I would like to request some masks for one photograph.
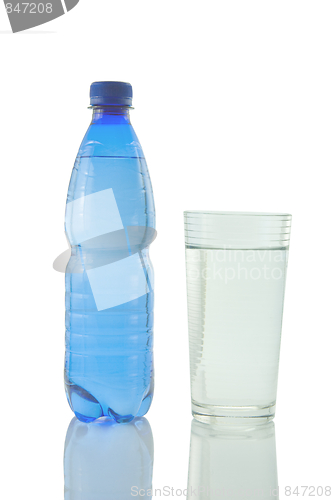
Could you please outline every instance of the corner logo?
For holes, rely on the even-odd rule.
[[[64,14],[74,8],[79,2],[79,0],[45,0],[33,2],[20,2],[3,0],[13,33],[18,32],[44,24]]]

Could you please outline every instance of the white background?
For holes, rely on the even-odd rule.
[[[58,499],[63,497],[62,453],[66,430],[72,416],[63,390],[64,321],[64,276],[51,269],[54,258],[66,249],[63,222],[67,188],[76,153],[90,120],[88,93],[90,83],[96,80],[122,80],[132,83],[134,91],[132,122],[145,152],[155,195],[158,237],[150,249],[156,277],[155,341],[156,389],[153,405],[147,416],[155,439],[154,486],[186,487],[191,415],[190,408],[184,248],[182,212],[187,209],[286,212],[293,214],[293,223],[282,338],[276,424],[279,485],[332,485],[331,422],[332,408],[332,238],[333,28],[333,5],[331,1],[230,1],[82,0],[70,13],[48,24],[25,33],[11,34],[4,8],[0,7],[1,81],[1,168],[2,262],[1,395],[2,455],[5,460],[5,474],[0,485],[4,498]]]

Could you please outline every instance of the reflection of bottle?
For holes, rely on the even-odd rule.
[[[250,500],[271,500],[278,497],[278,487],[274,423],[254,424],[250,423],[241,426],[220,424],[212,425],[205,424],[192,420],[188,489],[188,499],[193,498],[195,492],[198,499],[213,500],[224,499],[228,500],[232,499],[237,500],[243,499]]]
[[[153,272],[147,249],[155,236],[155,213],[152,189],[148,171],[142,149],[130,122],[129,111],[132,101],[132,88],[130,84],[119,82],[98,82],[91,85],[92,122],[82,142],[73,170],[69,186],[66,209],[66,234],[71,246],[71,258],[66,269],[66,343],[65,382],[68,401],[76,416],[83,421],[91,421],[102,416],[109,416],[120,422],[130,421],[136,416],[143,416],[150,407],[153,391]]]
[[[152,487],[153,449],[153,438],[149,422],[144,418],[137,418],[127,425],[119,425],[113,422],[102,419],[89,424],[81,422],[74,417],[68,428],[65,445],[64,464],[65,486],[65,500],[127,500],[133,496],[133,492],[149,493]],[[139,498],[147,498],[145,495]]]

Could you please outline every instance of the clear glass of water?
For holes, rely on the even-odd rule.
[[[273,419],[275,411],[281,331],[291,220],[291,214],[188,211],[184,213],[185,227],[186,263],[192,414],[198,420],[209,423],[223,419],[241,423],[247,417],[255,417],[264,421]]]

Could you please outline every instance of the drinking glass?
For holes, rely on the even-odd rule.
[[[241,419],[252,417],[271,421],[275,413],[281,330],[291,222],[291,214],[185,211],[185,224],[186,265],[192,413],[197,420],[210,423],[216,419],[224,418]]]

